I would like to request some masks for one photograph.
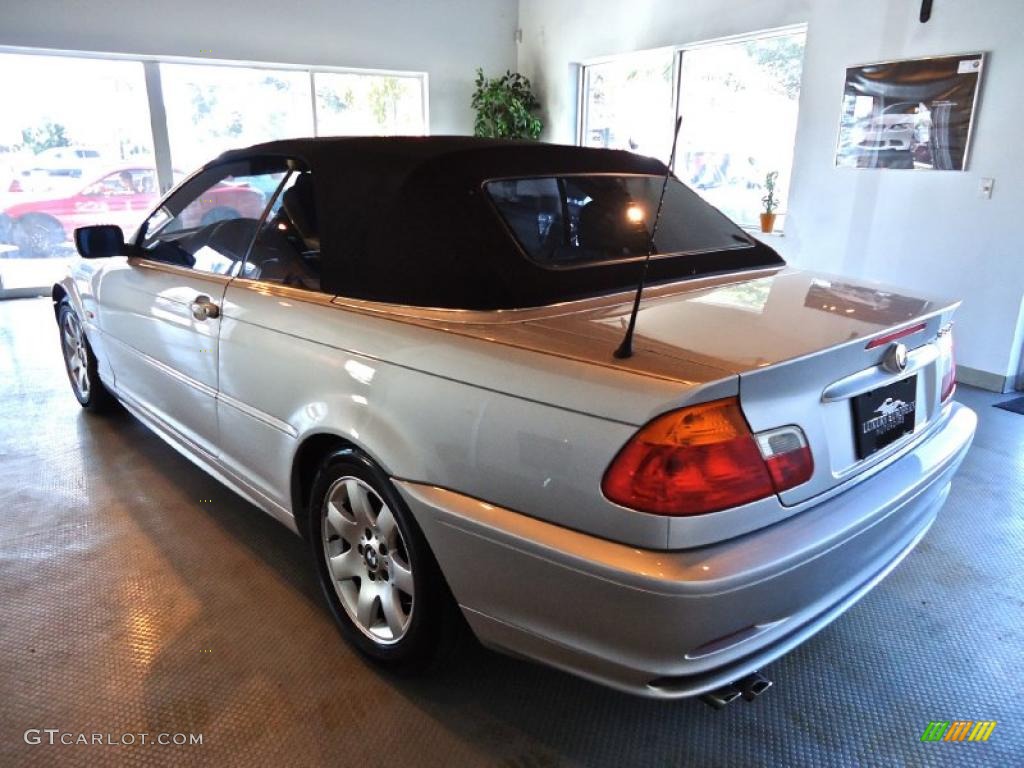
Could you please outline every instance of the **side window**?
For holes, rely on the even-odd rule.
[[[255,159],[215,166],[190,180],[149,217],[140,233],[141,244],[150,259],[210,273],[232,275],[238,274],[247,249],[252,241],[266,205],[287,173],[284,159]]]
[[[150,169],[141,169],[128,172],[122,172],[118,175],[123,184],[131,190],[131,194],[152,196],[156,194],[157,189],[156,176],[155,171]]]
[[[320,239],[314,199],[313,178],[309,171],[295,171],[287,180],[281,192],[276,198],[254,243],[243,273],[244,277],[316,291],[320,291]]]
[[[127,169],[109,174],[83,190],[82,194],[88,196],[114,197],[140,195],[153,195],[155,188],[155,176],[153,170],[139,169]]]

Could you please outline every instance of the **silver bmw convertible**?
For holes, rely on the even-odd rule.
[[[758,671],[829,624],[884,578],[926,534],[973,437],[977,417],[954,400],[953,322],[957,303],[795,269],[670,175],[662,162],[624,152],[453,137],[312,139],[276,142],[225,153],[172,189],[129,240],[117,226],[83,227],[74,235],[81,259],[52,293],[71,389],[84,408],[99,412],[119,402],[182,454],[303,538],[339,630],[363,655],[394,670],[416,672],[436,667],[471,633],[488,647],[534,659],[625,691],[657,698],[704,696],[711,704],[759,694],[769,683]]]

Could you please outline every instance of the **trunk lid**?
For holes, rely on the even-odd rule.
[[[950,351],[939,336],[949,323],[958,302],[916,298],[892,288],[786,268],[775,273],[689,290],[654,289],[646,295],[638,316],[631,367],[643,367],[644,361],[670,358],[738,375],[741,406],[754,433],[793,424],[804,430],[814,458],[814,473],[809,481],[780,495],[783,504],[793,505],[824,492],[901,452],[926,430],[941,411],[941,379],[950,362]],[[609,352],[620,342],[631,308],[627,302],[587,310],[529,320],[527,324],[555,338],[569,335],[606,345]],[[856,434],[872,416],[884,416],[894,408],[909,432],[891,444],[869,454],[859,450]],[[892,372],[882,367],[883,358],[897,342],[909,351],[906,370]],[[871,341],[905,329],[916,329],[899,339],[871,346]],[[894,383],[910,379],[914,382],[893,388]],[[870,391],[882,400],[867,402]]]

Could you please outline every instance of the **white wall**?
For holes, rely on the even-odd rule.
[[[471,134],[474,116],[469,105],[475,68],[480,65],[491,75],[515,67],[516,0],[380,0],[371,3],[364,0],[179,0],[163,3],[152,0],[3,0],[0,16],[0,45],[308,64],[425,71],[429,73],[431,133]]]
[[[785,238],[771,241],[796,265],[881,280],[929,294],[964,298],[956,329],[960,365],[988,374],[982,383],[993,385],[1016,372],[1024,339],[1024,249],[1018,244],[1024,222],[1024,98],[1020,95],[1024,68],[1024,4],[1018,0],[936,0],[932,21],[923,26],[917,20],[921,0],[764,0],[757,2],[710,0],[637,0],[627,3],[604,0],[521,0],[519,68],[535,82],[546,109],[546,139],[573,143],[576,123],[576,63],[599,56],[698,41],[804,22],[809,24],[793,181]],[[860,171],[833,167],[845,67],[877,60],[979,50],[989,53],[967,172]],[[980,200],[975,192],[982,176],[997,178],[993,200]]]
[[[1021,301],[1024,294],[1024,259],[1019,239],[1024,208],[1024,98],[1020,95],[1024,64],[1024,4],[1017,0],[939,0],[927,25],[918,23],[919,0],[815,0],[810,17],[792,191],[786,237],[798,264],[910,286],[924,292],[963,298],[956,329],[958,360],[962,365],[1000,377],[1014,376],[1019,358]],[[870,171],[834,168],[833,160],[845,67],[877,60],[973,51],[989,52],[966,172]],[[977,192],[980,177],[997,179],[992,200],[979,199]]]

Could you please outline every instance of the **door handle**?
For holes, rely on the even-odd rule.
[[[206,295],[198,295],[191,304],[191,308],[192,316],[198,321],[202,321],[219,317],[219,307]]]

